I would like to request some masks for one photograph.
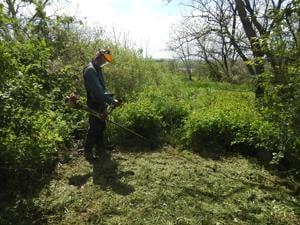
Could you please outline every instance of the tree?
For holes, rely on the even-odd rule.
[[[29,35],[30,29],[34,28],[34,32],[46,32],[47,20],[48,19],[46,15],[45,8],[50,2],[50,0],[29,1],[25,0],[1,0],[0,3],[2,10],[3,16],[7,19],[2,23],[1,30],[1,38],[5,40],[15,40],[13,39],[22,40],[24,37],[24,35]]]
[[[189,38],[185,33],[184,35],[184,31],[182,31],[173,27],[173,31],[171,36],[172,40],[172,41],[169,42],[169,44],[168,48],[177,55],[177,56],[183,64],[187,75],[189,80],[192,80],[192,61],[193,53],[190,51],[192,50],[190,45],[191,45]]]
[[[218,0],[209,1],[206,0],[192,1],[185,6],[192,9],[191,13],[187,15],[178,27],[183,30],[180,35],[190,42],[192,47],[191,51],[195,53],[194,56],[205,62],[208,66],[212,78],[218,80],[224,79],[231,80],[236,74],[234,67],[237,61],[237,52],[232,43],[231,38],[225,33],[232,29],[235,29],[236,23],[236,14],[232,18],[230,7],[225,0],[220,1]]]
[[[266,40],[268,53],[272,56],[274,61],[270,71],[266,71],[263,75],[262,82],[265,88],[265,96],[258,101],[259,108],[264,116],[269,120],[277,124],[281,131],[281,150],[278,155],[278,159],[285,154],[299,157],[300,141],[300,84],[300,48],[299,44],[300,32],[300,0],[290,1],[282,10],[273,10],[270,14],[274,22],[272,31]]]

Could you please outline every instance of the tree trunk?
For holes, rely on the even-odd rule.
[[[258,79],[257,80],[257,86],[255,91],[256,95],[256,97],[263,97],[264,93],[264,89],[260,81],[260,77],[261,75],[264,71],[264,65],[261,61],[261,60],[265,55],[265,54],[259,41],[259,36],[256,32],[254,28],[252,23],[247,15],[246,6],[243,1],[244,0],[235,0],[236,6],[237,11],[241,21],[243,28],[248,39],[250,44],[252,53],[254,59],[255,67],[254,65],[255,71],[252,72],[254,72]],[[259,31],[262,32],[262,30]]]

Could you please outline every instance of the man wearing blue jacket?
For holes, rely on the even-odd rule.
[[[103,65],[112,61],[112,53],[108,50],[99,50],[96,55],[94,59],[84,68],[83,73],[84,81],[87,94],[87,103],[88,107],[102,114],[106,112],[107,105],[114,107],[119,106],[120,103],[109,94],[105,86],[105,82],[102,70]],[[93,148],[96,147],[96,154],[100,157],[105,154],[103,139],[103,136],[106,125],[105,119],[100,119],[90,114],[89,119],[89,127],[85,145],[84,150],[85,156],[88,161],[95,159],[93,152]]]

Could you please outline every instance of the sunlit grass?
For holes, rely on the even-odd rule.
[[[92,166],[87,163],[83,157],[76,158],[71,164],[60,165],[57,170],[56,179],[52,180],[48,187],[43,190],[34,202],[35,206],[39,207],[48,224],[126,224],[130,225],[137,224],[234,224],[299,224],[299,198],[292,195],[290,191],[277,183],[277,177],[272,175],[262,167],[253,162],[239,156],[234,156],[216,161],[205,159],[193,153],[186,151],[179,151],[168,147],[159,152],[149,153],[128,153],[114,152],[112,158],[99,161]]]

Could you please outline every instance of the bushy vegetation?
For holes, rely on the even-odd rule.
[[[38,2],[31,2],[21,1],[10,7],[5,4],[0,3],[0,21],[1,25],[0,34],[0,65],[1,69],[0,102],[0,177],[4,180],[17,180],[16,187],[18,186],[18,176],[25,171],[28,176],[41,178],[40,169],[52,170],[54,164],[62,156],[68,156],[75,137],[79,136],[77,130],[87,129],[87,118],[85,113],[70,109],[64,102],[65,97],[72,92],[79,93],[84,99],[85,93],[82,76],[82,70],[84,65],[90,62],[96,51],[101,48],[110,48],[114,54],[114,66],[106,67],[105,71],[107,75],[109,89],[115,92],[117,98],[127,98],[135,91],[141,89],[145,83],[145,79],[152,74],[151,79],[147,79],[148,83],[155,82],[155,74],[159,74],[157,67],[147,59],[143,59],[137,50],[126,49],[105,39],[103,35],[94,35],[96,38],[85,35],[84,29],[87,29],[86,25],[72,17],[66,16],[56,16],[51,18],[46,15],[45,6]],[[20,17],[12,12],[13,7],[32,6],[34,18],[29,18]],[[5,187],[5,181],[1,186]]]
[[[159,143],[161,138],[162,129],[161,118],[157,113],[154,107],[148,102],[135,102],[124,106],[124,108],[116,115],[118,118],[118,122],[130,129],[142,135],[147,138],[151,139],[154,143]],[[150,143],[145,143],[146,140],[140,138],[134,135],[123,129],[117,128],[115,135],[115,142],[123,145],[127,145],[134,146],[138,144],[136,143],[144,144],[148,145]]]
[[[282,144],[282,133],[275,124],[265,119],[259,111],[255,108],[256,102],[255,97],[253,92],[244,90],[242,85],[240,89],[235,85],[224,84],[212,85],[205,81],[194,81],[188,84],[180,79],[166,76],[161,82],[161,85],[145,89],[136,98],[133,102],[125,104],[122,108],[116,111],[114,115],[114,120],[123,124],[157,143],[159,139],[172,144],[179,145],[199,151],[203,150],[214,151],[234,150],[241,146],[249,151],[258,150],[264,150],[274,154],[274,156],[281,152]],[[125,140],[129,142],[137,144],[137,140],[144,142],[136,136],[134,140],[123,136],[124,132],[121,128],[114,131],[118,140]],[[224,90],[219,90],[221,86]]]
[[[299,118],[300,112],[300,93],[299,66],[296,67],[292,66],[287,74],[287,80],[283,82],[273,83],[273,79],[271,74],[267,73],[265,74],[263,83],[265,88],[265,94],[263,98],[259,99],[257,105],[260,112],[267,121],[271,121],[276,127],[280,135],[280,154],[276,157],[281,158],[285,155],[289,157],[299,157],[300,143],[300,116]]]
[[[137,145],[137,144],[149,146],[149,140],[150,142],[150,146],[158,146],[161,144],[172,140],[178,129],[182,127],[183,123],[188,111],[187,107],[182,100],[179,100],[178,97],[171,88],[174,88],[170,84],[176,85],[178,82],[165,74],[167,77],[161,77],[160,85],[153,86],[149,86],[132,98],[132,102],[125,104],[122,108],[115,111],[113,115],[113,118],[115,122],[122,124],[149,139],[148,142],[131,134],[124,130],[117,127],[113,127],[114,143],[118,143],[122,145],[126,143],[131,143],[131,145]],[[166,86],[164,79],[168,80],[170,86]],[[180,95],[183,94],[179,92],[176,94]],[[125,143],[122,141],[126,140]]]
[[[216,145],[226,148],[236,144],[242,144],[249,147],[249,149],[254,148],[258,149],[263,148],[267,150],[275,151],[275,147],[276,133],[270,123],[262,119],[253,106],[254,100],[252,93],[245,94],[227,93],[214,93],[207,102],[208,104],[204,104],[202,108],[193,111],[187,119],[185,126],[185,134],[184,139],[194,148],[212,148]]]
[[[31,40],[21,43],[4,43],[1,45],[2,67],[3,71],[1,79],[5,81],[1,87],[0,97],[1,105],[1,136],[1,164],[6,164],[10,167],[27,167],[32,168],[44,163],[52,158],[57,151],[57,144],[61,143],[68,136],[70,132],[63,117],[55,112],[55,104],[49,104],[53,97],[54,93],[58,91],[60,87],[59,83],[54,81],[59,81],[59,75],[54,75],[47,73],[47,62],[51,49],[47,45],[45,41]]]

